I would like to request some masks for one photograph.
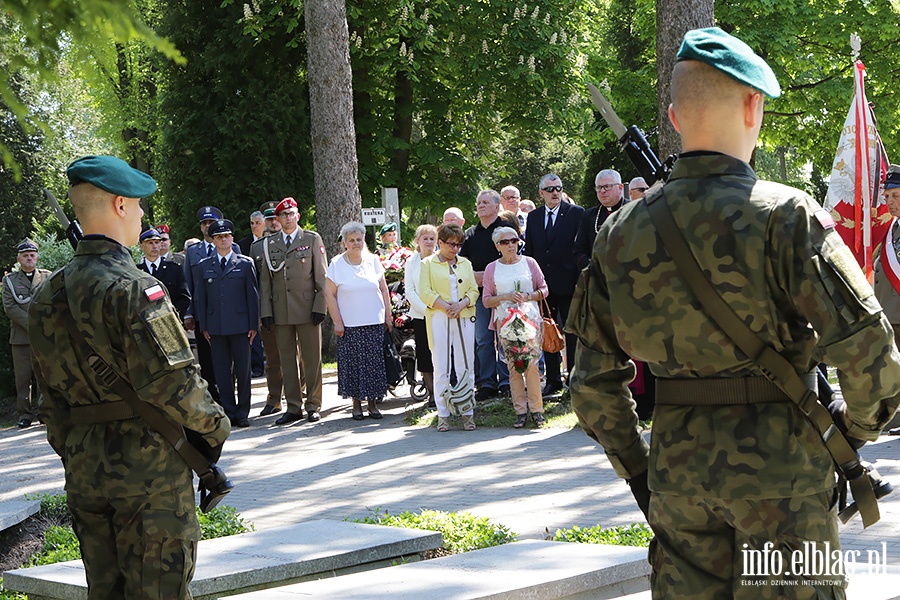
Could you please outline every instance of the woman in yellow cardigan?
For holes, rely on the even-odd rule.
[[[466,258],[457,256],[464,239],[464,231],[457,225],[440,225],[438,229],[438,251],[422,261],[418,295],[427,307],[425,319],[434,368],[434,393],[438,411],[438,432],[449,431],[449,412],[443,401],[442,393],[449,385],[451,353],[448,346],[452,345],[453,367],[458,377],[467,377],[470,387],[474,390],[474,335],[475,303],[479,295],[472,265]],[[465,431],[475,430],[474,414],[470,411],[462,415]]]

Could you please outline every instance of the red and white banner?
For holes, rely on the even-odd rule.
[[[876,129],[874,116],[866,98],[864,84],[865,68],[861,60],[854,63],[855,81],[854,95],[837,149],[824,206],[829,209],[837,225],[837,230],[856,258],[869,281],[873,280],[873,250],[885,237],[893,220],[883,197],[883,186],[888,166],[883,146]]]

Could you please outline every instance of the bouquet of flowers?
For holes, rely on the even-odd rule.
[[[532,360],[537,360],[541,353],[541,344],[542,322],[539,311],[533,302],[518,304],[510,302],[503,302],[496,310],[497,319],[495,325],[508,362],[518,373],[524,373],[528,368]]]
[[[408,248],[402,247],[397,247],[379,258],[385,270],[385,277],[388,284],[402,280],[406,261],[413,255],[413,251]]]

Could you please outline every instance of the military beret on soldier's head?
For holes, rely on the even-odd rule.
[[[218,235],[233,234],[234,230],[234,225],[230,220],[224,219],[220,219],[210,225],[207,232],[212,238]]]
[[[742,83],[756,89],[773,98],[779,97],[781,93],[780,86],[774,73],[767,63],[752,50],[746,43],[716,27],[688,31],[676,56],[676,60],[696,60],[702,62],[727,74]]]
[[[166,234],[170,234],[170,229],[168,225],[163,223],[156,226],[155,229],[161,234],[165,233]]]
[[[265,215],[271,208],[272,216],[274,216],[274,212],[279,203],[278,201],[267,201],[260,205],[258,210]]]
[[[285,210],[298,207],[297,202],[291,197],[285,197],[282,201],[278,203],[275,209],[275,215],[278,215]]]
[[[147,240],[151,240],[153,239],[160,240],[161,236],[158,230],[154,228],[150,228],[140,234],[139,240],[141,243]]]
[[[379,237],[383,236],[385,233],[392,232],[396,232],[398,227],[396,223],[391,222],[386,224],[382,226],[379,232]]]
[[[900,187],[900,165],[891,165],[888,171],[884,187],[886,190]]]
[[[27,238],[18,244],[16,248],[18,253],[29,252],[38,252],[38,247],[35,242],[28,238]]]
[[[133,168],[124,161],[116,157],[110,156],[86,156],[76,160],[69,165],[66,172],[71,187],[83,183],[89,183],[100,189],[118,196],[130,198],[142,198],[150,195],[158,188],[154,179],[145,173]]]
[[[214,221],[223,219],[223,215],[222,211],[215,207],[209,206],[205,206],[198,211],[197,216],[198,220],[201,222],[210,220]]]

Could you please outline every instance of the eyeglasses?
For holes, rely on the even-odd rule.
[[[517,244],[519,240],[517,239],[519,238],[510,238],[508,239],[504,239],[497,242],[498,245],[506,245]]]
[[[454,248],[460,248],[463,244],[461,243],[446,241],[441,240],[441,243],[445,244]]]
[[[279,215],[279,216],[283,216],[289,218],[294,218],[298,217],[299,213],[298,211],[282,211]]]
[[[613,189],[623,184],[605,184],[607,185],[603,185],[597,186],[596,185],[595,190],[599,192],[605,192]],[[634,189],[636,188],[631,188]]]
[[[628,189],[631,191],[634,191],[645,192],[650,188],[644,187],[633,187]]]
[[[549,186],[541,188],[539,188],[543,191],[550,193],[556,192],[560,192],[564,189],[562,185],[558,185],[556,186]]]
[[[521,197],[519,196],[508,195],[506,196],[501,196],[501,199],[506,200],[518,199]]]

